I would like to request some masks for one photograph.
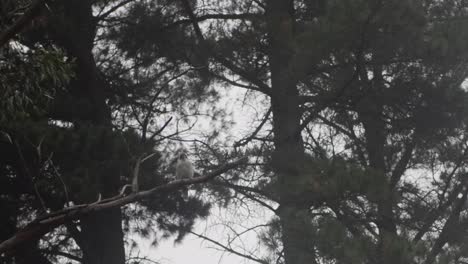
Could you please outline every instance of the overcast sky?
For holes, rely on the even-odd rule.
[[[196,225],[194,231],[195,233],[202,234],[224,245],[228,239],[233,237],[233,230],[243,234],[231,245],[234,249],[244,254],[251,255],[260,258],[265,255],[260,247],[256,232],[262,228],[249,230],[254,227],[265,224],[273,216],[270,212],[263,208],[252,203],[248,211],[247,208],[232,206],[226,209],[215,207],[212,210],[212,214],[205,220],[199,220]],[[218,247],[209,241],[206,241],[190,234],[185,238],[181,244],[174,244],[173,238],[163,241],[156,247],[150,245],[150,241],[142,241],[140,249],[142,256],[149,256],[150,258],[163,264],[179,264],[194,263],[215,264],[219,263],[224,264],[250,264],[254,262],[227,252]],[[251,231],[241,233],[247,230]]]
[[[184,264],[188,263],[221,264],[257,263],[221,250],[212,243],[199,238],[193,235],[189,234],[181,244],[174,245],[173,238],[162,242],[156,247],[151,246],[149,241],[140,241],[140,246],[141,256],[147,256],[154,260],[164,264]],[[232,233],[229,228],[241,231],[260,224],[265,224],[272,216],[269,212],[260,207],[252,205],[253,211],[246,212],[247,210],[240,208],[231,207],[227,209],[213,208],[212,213],[206,220],[198,220],[193,232],[205,235],[224,244]],[[255,116],[261,116],[267,107],[261,102],[266,97],[256,94],[246,94],[244,90],[240,90],[237,88],[226,89],[220,88],[222,94],[217,106],[225,109],[232,114],[230,117],[236,124],[230,129],[231,143],[250,133],[257,124]],[[255,230],[242,234],[242,237],[236,241],[237,250],[241,251],[246,248],[252,251],[259,250]],[[208,122],[199,121],[199,124],[188,134],[186,139],[197,136],[197,133],[205,134],[206,130],[211,128]],[[227,221],[231,222],[228,229],[220,224]]]

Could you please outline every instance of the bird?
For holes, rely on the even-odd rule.
[[[181,152],[177,158],[177,160],[175,170],[175,176],[176,180],[187,179],[192,178],[194,174],[194,171],[192,163],[188,160],[187,155],[185,152]],[[186,197],[188,196],[188,190],[184,190],[183,194],[185,198]]]

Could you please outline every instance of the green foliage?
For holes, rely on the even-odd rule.
[[[0,96],[5,99],[0,102],[0,107],[2,111],[0,115],[0,123],[3,123],[14,120],[22,120],[44,114],[47,107],[54,98],[57,90],[64,89],[73,76],[72,65],[70,62],[65,62],[63,51],[56,50],[36,49],[23,52],[16,50],[8,50],[3,52],[0,56],[0,85],[1,91]]]
[[[467,76],[468,44],[467,4],[463,1],[371,0],[293,1],[291,42],[282,47],[292,52],[290,59],[273,70],[272,60],[285,51],[275,47],[263,6],[269,7],[273,1],[221,1],[222,3],[190,1],[203,34],[201,39],[184,7],[177,1],[132,1],[108,14],[120,1],[54,1],[41,15],[39,23],[33,20],[0,56],[0,110],[0,210],[9,216],[0,221],[9,230],[0,232],[0,238],[12,236],[18,223],[44,209],[38,201],[40,195],[49,209],[58,210],[69,199],[76,203],[95,201],[99,193],[109,198],[131,180],[136,160],[143,154],[157,153],[141,165],[140,189],[147,189],[168,182],[169,150],[178,144],[166,140],[185,140],[179,126],[186,125],[191,129],[192,121],[203,115],[222,125],[210,127],[212,133],[203,139],[196,138],[197,167],[212,169],[214,165],[239,155],[255,155],[257,163],[243,167],[214,187],[197,187],[197,193],[207,190],[226,206],[245,199],[242,195],[273,210],[275,215],[259,238],[272,253],[270,260],[282,262],[285,237],[282,224],[289,222],[296,226],[296,236],[289,239],[305,246],[304,251],[314,253],[320,263],[376,263],[382,252],[393,263],[424,263],[444,231],[443,251],[433,263],[453,263],[466,257],[466,231],[466,225],[466,205],[456,206],[466,185],[466,131],[468,92],[462,86]],[[294,109],[299,109],[305,127],[297,147],[301,155],[278,153],[278,116],[268,119],[264,128],[255,131],[246,144],[233,151],[217,139],[230,132],[225,112],[216,107],[221,95],[210,84],[263,92]],[[146,238],[167,238],[175,234],[177,243],[192,229],[196,219],[207,217],[211,205],[197,198],[183,199],[180,191],[159,194],[124,211],[124,230],[126,234],[136,233]],[[12,0],[0,3],[0,27],[4,28],[17,18],[13,11],[20,6]],[[269,87],[274,79],[280,79],[291,86],[283,93]],[[442,228],[456,208],[463,208],[450,230]],[[430,176],[418,183],[408,169],[420,170]],[[247,185],[234,192],[226,189],[221,183]],[[169,116],[177,120],[166,123],[175,134],[162,131]],[[79,251],[73,243],[65,240],[63,248]],[[286,132],[295,134],[295,128],[287,127]],[[284,208],[298,211],[283,214]],[[276,114],[297,116],[286,111]],[[425,235],[413,240],[423,230]],[[287,76],[276,76],[278,70]]]
[[[158,125],[167,119],[166,114],[182,116],[176,125],[189,123],[191,117],[200,115],[200,105],[206,100],[216,101],[217,94],[192,66],[193,52],[187,52],[180,46],[192,44],[194,38],[178,26],[170,32],[160,32],[150,39],[159,23],[170,23],[176,18],[161,5],[137,3],[120,15],[137,16],[136,24],[115,27],[103,18],[99,30],[95,30],[95,18],[90,17],[92,10],[105,9],[119,1],[102,1],[91,7],[91,1],[55,1],[42,10],[38,18],[30,23],[1,54],[0,67],[0,97],[7,100],[0,100],[0,181],[2,185],[0,192],[0,208],[9,218],[2,218],[0,223],[9,229],[0,234],[2,241],[15,233],[19,221],[26,222],[44,210],[59,210],[70,201],[75,204],[93,202],[101,195],[106,198],[115,195],[126,184],[132,182],[136,160],[142,155],[156,154],[141,164],[139,179],[141,191],[169,182],[170,176],[162,164],[168,163],[169,153],[160,152],[171,143],[160,140],[166,132]],[[181,191],[162,194],[138,204],[138,211],[124,210],[124,231],[146,237],[155,236],[157,240],[175,235],[178,242],[192,229],[196,219],[207,216],[210,205],[197,198],[183,199]],[[67,230],[60,230],[46,238],[60,249],[81,254],[87,249],[77,247]],[[1,2],[0,11],[23,10],[9,2]],[[95,46],[95,54],[91,54],[92,44],[97,32],[101,43]],[[223,113],[212,106],[213,116],[222,117]],[[101,111],[107,120],[95,118],[96,111]],[[1,17],[0,26],[9,26],[13,20],[4,21]],[[134,30],[142,32],[146,28],[145,34],[133,35]],[[148,12],[154,8],[155,14]]]

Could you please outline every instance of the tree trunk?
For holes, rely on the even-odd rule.
[[[67,53],[76,59],[76,75],[71,84],[70,92],[72,96],[69,101],[70,105],[56,106],[56,116],[73,122],[78,126],[91,124],[90,128],[112,130],[112,123],[110,111],[105,100],[105,91],[109,85],[101,77],[92,53],[96,31],[96,21],[92,14],[92,0],[68,0],[58,4],[57,12],[62,12],[52,18],[51,27],[51,35],[58,44],[64,47]],[[80,243],[83,253],[84,264],[125,264],[125,252],[122,225],[122,214],[120,208],[116,208],[90,215],[80,219],[81,237]],[[104,173],[96,176],[100,183],[95,196],[99,193],[104,197],[109,197],[118,193],[120,182],[120,175],[117,168],[108,168]]]
[[[82,236],[84,244],[83,253],[83,259],[85,264],[105,264],[109,263],[116,264],[125,264],[125,256],[122,225],[122,217],[120,209],[113,209],[107,211],[94,213],[84,218],[80,219]]]
[[[393,210],[394,196],[385,162],[385,147],[387,138],[385,124],[383,118],[383,107],[382,96],[384,88],[383,83],[382,66],[375,66],[373,71],[374,77],[366,98],[362,103],[358,112],[365,131],[366,145],[370,167],[375,171],[375,177],[381,177],[381,181],[377,181],[382,185],[382,191],[376,199],[378,219],[377,224],[379,231],[379,239],[376,258],[378,262],[383,264],[398,263],[404,263],[405,258],[398,249],[397,232]]]
[[[291,66],[294,53],[293,48],[294,8],[293,1],[279,0],[268,0],[266,10],[270,48],[270,63],[272,94],[271,99],[273,118],[273,124],[275,151],[273,155],[273,165],[278,178],[278,189],[280,197],[280,208],[277,213],[281,221],[282,235],[285,263],[292,264],[316,263],[312,238],[307,236],[304,232],[304,222],[308,213],[307,205],[299,204],[297,197],[297,190],[300,174],[299,169],[304,158],[304,152],[303,141],[299,129],[300,125],[301,111],[299,107],[299,95],[294,74],[291,70]]]

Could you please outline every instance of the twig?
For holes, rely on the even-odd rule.
[[[63,179],[57,169],[53,163],[51,159],[52,155],[52,153],[49,158],[49,163],[53,170],[55,175],[60,181],[63,187],[64,192],[67,206],[71,205],[70,204],[70,200],[67,187]]]
[[[253,257],[253,256],[242,253],[235,250],[228,246],[224,245],[219,242],[200,234],[190,231],[188,232],[196,236],[212,243],[231,253],[236,255],[253,261],[262,264],[269,264],[267,261]]]
[[[38,189],[33,176],[29,169],[25,159],[22,151],[17,141],[15,139],[14,144],[17,150],[18,154],[19,157],[26,174],[30,179],[35,193],[39,201],[43,211],[46,212],[47,212],[47,207],[46,209],[45,203]]]
[[[268,120],[272,111],[272,108],[270,107],[259,125],[257,127],[253,133],[248,137],[240,140],[239,141],[234,143],[234,147],[236,148],[239,147],[244,146],[254,139],[263,127]]]

